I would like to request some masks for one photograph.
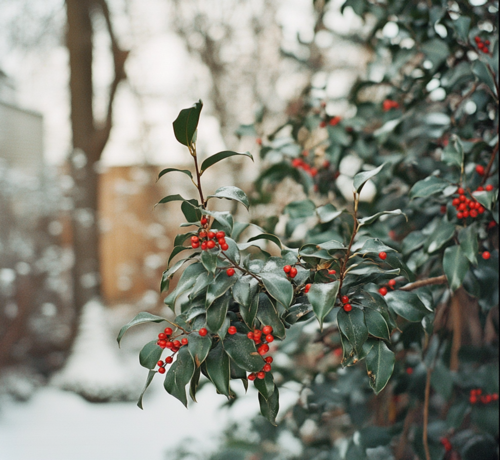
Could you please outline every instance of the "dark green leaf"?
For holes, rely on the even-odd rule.
[[[209,287],[207,293],[205,305],[207,309],[210,307],[215,300],[225,294],[229,288],[235,284],[239,277],[236,274],[231,277],[227,275],[226,271],[221,271],[217,276],[214,281]]]
[[[256,349],[254,341],[248,338],[245,334],[238,333],[233,335],[227,335],[224,340],[223,345],[228,355],[235,361],[237,365],[249,372],[258,372],[261,370],[265,363],[263,359]]]
[[[213,198],[226,199],[236,201],[244,205],[248,210],[249,206],[249,202],[246,194],[242,190],[237,187],[233,186],[224,186],[217,189],[214,195],[208,196],[208,199]]]
[[[274,392],[275,388],[274,380],[272,375],[273,374],[269,372],[265,374],[265,378],[261,380],[262,379],[256,379],[254,382],[256,388],[263,397],[267,400],[271,397]]]
[[[400,269],[400,274],[404,276],[408,281],[412,282],[416,279],[415,275],[405,263],[399,255],[395,253],[387,253],[387,257],[385,261],[388,265],[395,269]],[[386,274],[390,273],[386,270]]]
[[[141,312],[135,316],[129,323],[122,327],[118,335],[117,340],[118,344],[120,345],[121,340],[126,331],[130,328],[137,325],[151,322],[158,323],[166,321],[164,318],[151,314],[147,312]]]
[[[175,168],[165,168],[167,169],[163,169],[159,174],[158,179],[162,177],[164,175],[170,172],[179,172],[183,173],[187,175],[191,178],[193,177],[191,171],[187,170],[182,170]]]
[[[385,300],[392,311],[398,315],[411,322],[420,322],[429,312],[418,296],[413,292],[397,290],[397,291],[390,292],[385,296]]]
[[[331,240],[327,242],[317,245],[318,250],[319,249],[323,249],[327,251],[345,250],[347,249],[344,245],[344,244],[340,242],[335,240]]]
[[[257,316],[260,321],[263,325],[268,325],[273,327],[273,335],[280,339],[284,339],[285,335],[285,329],[283,324],[280,319],[277,309],[267,295],[262,292],[259,296],[259,304]]]
[[[363,310],[365,318],[365,323],[367,327],[369,334],[375,337],[387,340],[390,340],[390,336],[389,329],[387,323],[381,313],[375,310],[368,308],[366,308]]]
[[[399,209],[391,211],[383,211],[371,216],[364,218],[358,219],[359,228],[365,225],[368,225],[374,222],[380,217],[384,215],[393,215],[391,216],[399,215],[403,215],[406,219],[406,215]]]
[[[246,307],[240,304],[240,308],[239,310],[243,320],[248,327],[252,329],[254,321],[256,317],[259,306],[259,296],[254,294],[250,301],[250,306]]]
[[[249,275],[245,275],[239,278],[232,288],[233,296],[236,302],[246,307],[250,306],[252,300],[256,294],[258,289],[258,281],[254,278]]]
[[[455,28],[456,37],[464,43],[468,43],[468,37],[471,20],[470,16],[460,15],[452,23],[454,30]]]
[[[467,258],[473,265],[477,265],[477,254],[479,253],[478,232],[478,228],[476,224],[472,224],[460,230],[459,237],[460,246],[464,254]]]
[[[165,197],[160,200],[157,204],[162,204],[174,201],[186,201],[181,195],[177,194],[173,195],[170,195]]]
[[[184,201],[181,205],[181,209],[187,221],[190,223],[199,221],[201,217],[201,212],[199,208],[199,204],[197,200],[192,199]]]
[[[182,144],[189,147],[192,144],[197,128],[201,111],[203,106],[201,99],[190,108],[181,110],[181,111],[173,124],[174,133],[177,140]]]
[[[340,215],[341,215],[343,211],[338,211],[333,205],[329,203],[329,204],[319,207],[316,209],[319,219],[321,223],[326,223],[330,222]]]
[[[469,268],[469,261],[462,250],[460,246],[453,246],[445,249],[443,260],[443,269],[446,275],[450,289],[454,291],[460,287]]]
[[[283,245],[278,237],[272,234],[266,233],[265,233],[253,237],[249,239],[248,238],[248,242],[251,242],[263,239],[266,240],[270,241],[274,243],[281,249],[283,249]]]
[[[293,299],[293,287],[291,283],[285,277],[272,273],[261,273],[260,276],[268,293],[275,299],[282,304],[285,308],[289,308]]]
[[[209,250],[205,251],[202,251],[200,259],[203,265],[209,273],[215,273],[215,271],[217,267],[217,259],[218,261],[217,253]]]
[[[456,403],[452,406],[450,408],[447,415],[446,420],[447,424],[450,428],[459,429],[466,415],[470,410],[470,403],[466,400],[461,400]]]
[[[212,343],[212,339],[208,336],[203,337],[196,333],[194,334],[189,334],[188,349],[194,361],[196,367],[199,367],[206,358],[210,350]]]
[[[393,252],[396,250],[386,245],[380,240],[375,238],[375,239],[372,238],[365,241],[361,249],[354,251],[361,254],[372,253],[377,254],[381,252]]]
[[[430,176],[416,183],[415,184],[410,191],[410,198],[413,199],[419,197],[428,197],[436,193],[442,192],[450,183],[449,182],[435,176]]]
[[[295,201],[290,203],[285,207],[283,212],[289,215],[291,219],[304,218],[310,217],[310,216],[314,215],[316,208],[315,204],[310,200],[304,200],[300,201]]]
[[[366,182],[376,175],[382,170],[385,165],[385,163],[374,169],[367,171],[361,172],[355,175],[354,178],[353,182],[353,186],[357,193],[360,193],[362,189]]]
[[[368,337],[368,330],[364,320],[364,315],[362,310],[358,308],[354,308],[349,312],[345,312],[342,308],[337,315],[337,320],[339,328],[353,346],[356,353],[360,354],[362,350],[362,347]]]
[[[261,413],[271,424],[276,425],[276,417],[279,411],[279,392],[277,387],[275,385],[275,389],[271,397],[267,401],[259,392],[259,401]]]
[[[210,332],[217,334],[221,328],[225,320],[231,298],[231,295],[225,295],[215,299],[211,305],[207,309],[207,326]]]
[[[441,221],[437,227],[428,238],[424,246],[424,248],[428,253],[432,253],[438,250],[452,238],[455,232],[455,225],[449,222]]]
[[[191,399],[195,402],[197,402],[196,399],[196,395],[197,389],[199,385],[199,382],[201,374],[201,369],[200,367],[196,367],[192,378],[190,383],[190,387],[189,391]]]
[[[144,346],[140,352],[139,357],[140,365],[148,369],[153,369],[156,365],[161,356],[162,352],[162,348],[159,347],[156,340],[149,342]]]
[[[338,294],[339,286],[339,281],[325,284],[314,283],[311,287],[307,295],[308,298],[314,312],[322,329],[324,317],[333,309]]]
[[[482,191],[478,192],[473,192],[473,197],[481,204],[487,209],[491,211],[493,207],[493,204],[496,200],[497,195],[498,191],[494,192]]]
[[[224,349],[221,342],[219,342],[216,347],[213,348],[208,355],[205,362],[208,376],[216,388],[218,392],[229,397],[230,391],[230,363],[229,358]]]
[[[141,393],[138,400],[137,405],[140,409],[143,409],[143,398],[146,391],[152,381],[154,377],[157,372],[152,370],[149,370],[146,382],[142,392]]]
[[[386,345],[382,340],[378,340],[376,344],[375,344],[366,358],[366,366],[370,381],[370,385],[376,394],[383,390],[387,384],[393,372],[394,368],[395,358],[394,354]]]
[[[202,174],[210,167],[220,161],[226,158],[234,156],[244,156],[249,157],[253,162],[253,156],[249,152],[239,153],[231,151],[222,151],[211,156],[204,160],[201,166],[200,174]]]
[[[187,407],[186,386],[192,378],[195,370],[195,366],[191,355],[186,347],[182,347],[177,354],[177,358],[168,371],[165,378],[164,385],[166,391],[180,401]]]

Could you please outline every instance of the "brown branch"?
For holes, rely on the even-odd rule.
[[[484,185],[490,174],[491,169],[493,165],[494,161],[499,149],[499,143],[498,141],[492,153],[491,157],[487,166],[484,173],[483,177],[481,181],[481,185]]]
[[[443,284],[447,283],[447,279],[445,275],[441,275],[441,276],[426,279],[407,284],[399,289],[400,290],[405,291],[409,291],[425,286],[432,285],[436,285]]]

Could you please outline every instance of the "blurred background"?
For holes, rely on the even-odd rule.
[[[189,437],[208,454],[217,447],[222,431],[235,420],[258,413],[255,394],[241,399],[228,409],[211,388],[204,388],[188,412],[164,391],[158,380],[145,397],[145,412],[135,406],[147,372],[138,365],[137,355],[144,341],[156,333],[153,325],[131,331],[120,351],[114,341],[120,327],[140,311],[167,314],[158,290],[182,215],[175,205],[153,207],[166,194],[194,195],[185,178],[174,175],[156,182],[157,173],[165,166],[191,167],[189,154],[175,141],[171,124],[180,110],[201,98],[205,103],[198,135],[198,147],[201,157],[226,149],[253,152],[257,167],[235,160],[206,175],[205,188],[210,192],[222,185],[236,185],[249,193],[258,172],[258,138],[273,132],[302,107],[302,96],[307,93],[326,101],[328,115],[349,116],[351,109],[344,100],[357,76],[365,72],[370,53],[358,44],[370,24],[363,24],[349,6],[341,14],[341,0],[46,0],[0,0],[0,459],[5,460],[113,459],[165,459],[176,450],[180,441]],[[285,181],[274,200],[289,202],[298,191]],[[239,217],[242,221],[271,212],[273,203]],[[298,389],[291,388],[283,396],[283,407],[296,401]],[[294,449],[285,440],[283,449]]]

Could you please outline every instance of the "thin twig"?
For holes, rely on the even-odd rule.
[[[499,149],[499,143],[498,141],[493,151],[489,162],[485,170],[481,183],[481,185],[484,185],[490,174],[491,169],[493,165],[494,161]]]
[[[256,279],[259,283],[260,285],[261,283],[261,279],[251,272],[247,270],[242,267],[237,263],[230,258],[225,252],[221,252],[222,255],[231,263],[238,269],[244,273],[249,275]]]
[[[426,279],[417,281],[412,283],[410,283],[398,289],[404,291],[409,291],[425,286],[432,285],[436,285],[443,284],[447,283],[447,279],[445,275],[440,276]]]
[[[432,367],[427,370],[425,392],[424,407],[423,418],[424,416],[423,425],[423,442],[426,460],[431,460],[428,443],[428,422],[429,410],[430,388],[430,384],[432,371]]]

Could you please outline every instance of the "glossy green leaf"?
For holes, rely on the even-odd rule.
[[[286,205],[283,212],[289,215],[291,219],[295,219],[306,218],[314,215],[316,208],[315,204],[310,200],[302,200],[300,201],[295,201],[290,203]]]
[[[207,215],[212,216],[215,220],[216,224],[214,225],[220,230],[226,231],[225,232],[228,237],[232,234],[233,224],[234,226],[234,220],[230,212],[221,212],[204,210],[203,213]]]
[[[199,205],[198,201],[194,199],[186,200],[181,204],[181,210],[185,217],[188,222],[190,223],[199,221],[201,217],[201,210],[199,209]]]
[[[164,386],[167,392],[183,403],[187,408],[186,386],[191,379],[195,371],[195,366],[191,355],[186,347],[182,347],[177,354],[177,358],[176,359],[167,372],[164,383]]]
[[[139,356],[140,365],[148,369],[153,369],[156,365],[161,356],[163,349],[157,345],[157,341],[155,340],[147,343],[141,350]]]
[[[259,401],[261,413],[271,424],[276,425],[276,418],[279,411],[279,392],[277,387],[275,385],[275,390],[269,399],[267,400],[263,397],[261,393],[259,393]]]
[[[291,283],[285,277],[271,273],[261,273],[260,276],[268,293],[275,299],[282,304],[285,308],[289,308],[293,299],[293,287]]]
[[[216,347],[213,348],[208,355],[205,362],[208,376],[216,388],[218,392],[229,397],[230,391],[230,361],[228,356],[223,347],[221,342],[219,342]]]
[[[456,37],[464,43],[468,43],[468,36],[470,27],[471,19],[470,17],[463,15],[459,15],[456,19],[452,21],[452,25],[455,31]]]
[[[232,288],[233,296],[236,302],[246,307],[249,307],[258,290],[258,281],[254,278],[249,275],[244,275],[236,281]]]
[[[259,307],[259,295],[253,295],[251,299],[248,307],[244,306],[240,303],[240,308],[239,310],[243,320],[249,328],[253,329],[254,325],[255,318],[256,318]]]
[[[449,222],[441,221],[437,227],[432,233],[431,235],[428,235],[426,243],[423,248],[429,253],[432,253],[438,250],[452,238],[455,232],[455,225]]]
[[[140,409],[143,409],[143,398],[145,393],[152,381],[154,377],[157,372],[153,370],[149,370],[146,382],[142,392],[141,393],[138,400],[137,405]]]
[[[217,253],[209,250],[205,251],[202,251],[200,259],[203,265],[209,273],[215,273],[215,271],[217,267],[217,262],[218,260]]]
[[[415,184],[410,191],[410,198],[413,199],[420,197],[428,197],[436,193],[442,192],[450,183],[438,177],[434,176],[430,176],[416,183]]]
[[[397,290],[398,291],[389,292],[384,298],[390,309],[398,315],[411,322],[420,322],[429,312],[429,311],[417,295],[414,292]]]
[[[231,295],[225,295],[215,299],[211,305],[207,309],[207,316],[206,320],[209,331],[215,334],[219,332],[225,320],[228,309],[231,299]]]
[[[163,204],[168,203],[174,201],[186,201],[181,195],[177,194],[173,195],[170,195],[165,197],[160,200],[157,204]]]
[[[121,340],[126,331],[130,328],[137,325],[152,322],[159,323],[167,320],[159,316],[146,312],[141,312],[135,316],[131,321],[121,328],[117,337],[118,346],[120,344]]]
[[[375,337],[386,340],[390,341],[390,332],[387,323],[381,313],[375,310],[368,308],[363,309],[365,322],[369,334]]]
[[[443,260],[443,269],[447,278],[450,289],[454,291],[461,286],[465,276],[469,269],[469,261],[460,246],[453,246],[445,249]]]
[[[317,208],[316,211],[318,216],[321,223],[327,223],[332,221],[337,217],[342,214],[343,211],[340,211],[336,209],[334,205],[333,205],[329,203],[328,204]]]
[[[385,261],[389,266],[395,269],[399,269],[401,275],[405,277],[408,281],[412,282],[416,280],[415,274],[410,269],[402,259],[400,255],[395,253],[389,252]],[[386,271],[386,274],[389,274],[389,271]]]
[[[343,243],[335,240],[331,240],[324,243],[322,243],[318,245],[317,246],[318,249],[323,249],[327,251],[346,250],[347,250]]]
[[[206,358],[210,350],[212,343],[212,339],[208,336],[203,337],[196,333],[194,334],[190,334],[188,340],[188,349],[194,361],[196,367],[199,367]]]
[[[394,370],[395,358],[394,354],[382,340],[378,340],[376,344],[375,344],[366,358],[366,366],[369,377],[370,385],[376,394],[380,393],[386,386]]]
[[[201,166],[200,174],[202,174],[210,167],[220,161],[227,158],[234,156],[244,156],[249,157],[253,162],[253,156],[249,152],[239,153],[231,151],[222,151],[211,156],[204,160]]]
[[[167,168],[165,169],[164,169],[159,173],[158,178],[159,179],[164,175],[171,172],[180,172],[187,175],[191,178],[193,177],[191,171],[187,170],[183,170],[175,168]]]
[[[396,250],[386,245],[380,240],[376,238],[371,238],[366,240],[361,249],[354,251],[361,254],[372,253],[377,254],[381,252],[394,252]]]
[[[360,172],[354,176],[353,185],[354,188],[357,193],[360,193],[362,189],[366,182],[378,174],[384,167],[386,163],[385,163],[374,169],[368,171]]]
[[[361,353],[362,347],[368,337],[368,329],[365,323],[363,311],[358,308],[354,308],[349,312],[345,312],[342,308],[337,315],[337,321],[339,328],[353,346],[355,351],[357,354]]]
[[[200,367],[196,367],[192,378],[191,379],[189,387],[189,392],[191,399],[195,402],[197,402],[196,398],[196,394],[199,384],[199,382],[201,374],[201,369]]]
[[[193,142],[194,137],[196,132],[203,104],[201,99],[190,108],[181,110],[181,111],[173,124],[174,133],[177,140],[182,144],[189,147]]]
[[[248,210],[249,206],[249,202],[246,194],[242,190],[237,187],[233,186],[224,186],[217,189],[214,195],[207,196],[209,200],[211,198],[226,199],[236,201],[244,205]]]
[[[262,292],[259,296],[259,304],[258,309],[257,316],[260,322],[264,325],[268,325],[273,327],[273,335],[282,340],[285,336],[286,331],[284,326],[280,319],[277,309],[267,295]]]
[[[207,309],[210,307],[215,300],[225,294],[229,288],[230,288],[235,284],[239,277],[236,274],[231,277],[227,275],[226,271],[221,271],[216,277],[214,282],[209,286],[207,293],[205,305]]]
[[[490,191],[492,192],[484,191],[474,192],[473,197],[482,205],[487,209],[491,211],[493,208],[493,203],[495,203],[497,199],[498,190],[496,191]]]
[[[399,209],[391,211],[383,211],[371,216],[364,218],[358,219],[359,228],[365,225],[368,225],[374,222],[379,218],[384,215],[396,216],[400,215],[407,216]]]
[[[460,246],[464,254],[467,258],[473,265],[477,265],[477,256],[479,252],[479,243],[478,228],[476,224],[471,224],[461,230],[459,234],[459,240]]]
[[[311,287],[307,295],[308,298],[314,312],[322,328],[324,319],[329,312],[333,309],[338,294],[339,286],[339,281],[333,281],[335,282],[324,284],[314,283]]]
[[[271,397],[274,392],[275,388],[274,380],[271,372],[267,372],[264,379],[258,379],[258,378],[254,381],[255,387],[263,397],[267,400]]]
[[[283,245],[278,237],[272,234],[268,233],[264,233],[253,237],[248,239],[248,242],[251,242],[264,239],[270,241],[274,243],[281,249],[283,249]]]
[[[238,333],[233,335],[226,335],[223,344],[225,350],[231,359],[235,361],[237,365],[249,372],[258,372],[261,370],[265,363],[261,356],[257,351],[254,341],[248,338],[245,334]]]

